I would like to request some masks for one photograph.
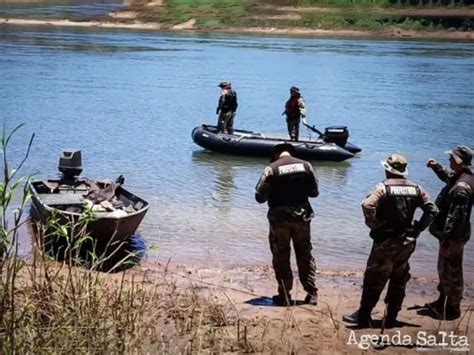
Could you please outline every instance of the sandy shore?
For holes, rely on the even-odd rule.
[[[296,28],[279,28],[257,27],[242,28],[225,27],[212,29],[212,32],[221,33],[271,34],[269,35],[291,36],[326,37],[393,38],[433,39],[452,40],[466,40],[470,41],[474,39],[474,32],[446,31],[412,31],[396,29],[394,30],[372,31],[350,30],[332,30],[318,29]],[[126,23],[109,21],[73,21],[65,19],[43,19],[0,18],[0,25],[52,26],[75,27],[91,27],[142,30],[158,30],[181,31],[188,31],[199,32],[200,28],[195,28],[193,20],[173,26],[168,26],[158,23],[147,23],[136,21]],[[202,30],[206,33],[210,30]]]
[[[145,29],[158,30],[163,28],[160,24],[138,23],[119,23],[99,21],[87,21],[81,22],[77,21],[73,21],[66,19],[51,19],[40,20],[32,19],[10,18],[0,18],[0,25],[4,25],[6,24],[13,25],[36,26],[47,26],[70,27],[97,27],[106,28],[129,29]]]
[[[224,332],[230,337],[245,337],[251,352],[279,352],[311,354],[320,353],[363,353],[361,337],[381,335],[380,324],[372,329],[355,329],[341,320],[343,314],[350,313],[357,309],[361,293],[362,274],[358,272],[341,272],[321,271],[318,276],[319,302],[318,306],[298,305],[291,307],[276,307],[270,304],[270,298],[275,292],[276,285],[271,267],[267,266],[248,268],[243,267],[226,270],[178,264],[172,265],[145,262],[130,271],[135,277],[143,277],[143,281],[151,284],[165,277],[172,280],[179,287],[192,287],[207,297],[213,297],[233,310],[233,314],[225,316],[238,318],[240,329],[236,329],[235,322]],[[465,288],[465,298],[462,306],[463,318],[457,321],[441,322],[425,316],[417,315],[415,310],[409,310],[409,307],[420,305],[437,298],[436,280],[431,278],[420,278],[413,276],[409,283],[403,309],[398,318],[403,323],[401,327],[383,331],[385,335],[411,337],[413,344],[400,346],[392,345],[387,347],[388,353],[409,353],[417,349],[414,344],[422,332],[439,336],[440,332],[455,332],[468,338],[472,350],[474,347],[474,327],[469,325],[474,307],[474,285],[468,281]],[[301,301],[306,295],[295,277],[295,284],[292,294],[294,299]],[[384,311],[382,299],[372,316],[376,321],[381,319]],[[431,353],[446,353],[444,349],[424,348]],[[375,352],[373,345],[369,345],[368,352]]]

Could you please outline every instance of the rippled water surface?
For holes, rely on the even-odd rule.
[[[343,163],[313,162],[319,179],[321,196],[312,202],[316,213],[312,232],[316,258],[322,269],[363,269],[371,243],[361,214],[360,201],[384,175],[379,161],[393,152],[405,153],[409,160],[410,177],[423,185],[434,199],[442,185],[424,165],[427,158],[434,157],[447,164],[443,151],[458,143],[473,144],[474,95],[472,89],[474,44],[470,43],[257,37],[217,35],[179,34],[140,31],[2,26],[0,30],[0,113],[10,127],[22,122],[28,123],[15,141],[10,154],[18,158],[25,147],[28,132],[38,134],[25,171],[37,171],[40,176],[55,176],[59,150],[67,147],[82,148],[85,177],[114,177],[123,174],[130,189],[149,200],[151,207],[139,230],[147,243],[158,246],[148,257],[152,259],[206,262],[223,265],[268,263],[270,259],[267,237],[266,206],[254,202],[254,188],[267,159],[226,156],[204,151],[192,142],[190,135],[192,128],[204,122],[214,123],[219,80],[231,80],[239,96],[239,108],[236,127],[260,131],[285,133],[285,123],[281,113],[290,85],[299,85],[307,102],[310,123],[321,127],[337,124],[349,125],[352,142],[364,148],[360,156]],[[437,241],[424,232],[412,260],[415,273],[435,273]],[[474,244],[471,240],[466,249],[465,271],[474,275]]]
[[[76,20],[80,20],[89,19],[93,17],[102,16],[123,6],[123,1],[117,0],[0,0],[0,17],[42,19],[62,19],[66,18]]]

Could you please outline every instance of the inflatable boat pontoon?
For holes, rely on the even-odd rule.
[[[357,153],[361,151],[361,149],[347,141],[348,135],[347,127],[327,127],[324,135],[314,140],[289,141],[276,135],[266,135],[256,132],[241,130],[234,130],[234,134],[218,133],[215,126],[204,124],[193,129],[192,134],[193,141],[200,146],[209,150],[229,154],[270,157],[274,146],[283,141],[290,143],[295,147],[297,157],[310,160],[319,160],[342,161],[352,157]]]

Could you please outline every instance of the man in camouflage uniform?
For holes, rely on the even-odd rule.
[[[237,100],[237,96],[236,92],[232,88],[230,83],[226,81],[223,81],[218,85],[221,89],[221,91],[216,112],[217,116],[218,114],[217,132],[222,132],[230,134],[233,134],[233,125],[236,112],[238,105]]]
[[[430,228],[430,233],[439,239],[440,245],[438,261],[439,284],[438,289],[440,293],[439,299],[426,305],[432,316],[439,319],[453,320],[460,317],[460,305],[463,293],[463,271],[462,267],[464,246],[470,238],[471,226],[470,218],[474,196],[474,178],[470,169],[472,158],[472,150],[464,145],[460,145],[447,152],[450,156],[450,171],[446,169],[434,159],[429,159],[427,164],[446,185],[442,190],[435,201],[439,209],[439,213]]]
[[[298,141],[299,135],[299,129],[300,119],[302,119],[305,124],[307,123],[306,118],[306,109],[304,100],[300,93],[300,89],[293,85],[290,89],[290,97],[285,105],[285,109],[283,113],[286,117],[288,132],[292,141]]]
[[[255,199],[260,203],[268,202],[269,210],[267,215],[270,226],[269,238],[270,246],[273,257],[273,266],[278,284],[278,295],[273,298],[274,302],[279,306],[291,305],[290,291],[293,285],[293,277],[290,263],[291,241],[294,247],[300,281],[306,293],[305,304],[317,305],[317,289],[315,284],[316,266],[311,252],[312,248],[311,242],[310,223],[314,215],[307,197],[317,197],[319,193],[318,188],[318,183],[310,163],[293,157],[295,149],[289,142],[275,145],[270,165],[266,167],[256,187]]]
[[[385,170],[386,180],[376,185],[372,192],[361,202],[366,224],[370,229],[370,236],[374,240],[372,249],[368,259],[363,282],[363,290],[359,310],[353,314],[343,316],[344,321],[358,324],[359,327],[371,327],[371,312],[378,301],[387,281],[390,281],[385,299],[387,306],[387,314],[385,320],[385,326],[389,328],[397,325],[396,319],[404,300],[406,284],[410,278],[409,269],[409,259],[416,246],[416,237],[430,224],[436,213],[436,207],[422,187],[406,178],[408,174],[406,158],[401,155],[393,154],[381,163]],[[412,223],[415,211],[419,207],[424,211],[420,220]]]

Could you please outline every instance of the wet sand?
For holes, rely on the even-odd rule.
[[[338,30],[313,29],[305,28],[280,28],[258,27],[238,28],[230,27],[215,28],[211,32],[220,33],[264,34],[267,35],[290,36],[327,37],[386,38],[438,39],[447,40],[466,40],[470,41],[474,39],[474,32],[448,31],[415,31],[398,29],[377,31],[347,30],[342,29]],[[109,21],[73,21],[66,19],[33,19],[11,18],[0,18],[0,25],[4,25],[47,26],[80,27],[91,27],[139,30],[157,30],[180,31],[187,31],[200,32],[200,29],[194,27],[194,21],[190,20],[185,23],[169,26],[158,23],[147,23],[136,21],[126,23]],[[210,33],[210,30],[202,30],[202,32]]]
[[[49,19],[41,20],[31,19],[9,18],[0,18],[0,25],[5,24],[14,25],[37,26],[47,26],[70,27],[97,27],[106,28],[129,29],[147,29],[158,30],[163,28],[160,24],[142,23],[128,23],[130,24],[99,21],[73,21],[66,19]]]
[[[361,292],[362,272],[335,272],[324,270],[318,274],[319,302],[317,306],[301,305],[286,308],[271,306],[270,297],[275,294],[276,286],[271,266],[265,266],[249,268],[239,267],[228,270],[182,264],[143,263],[130,271],[133,276],[141,275],[145,281],[152,284],[164,277],[174,280],[178,286],[198,288],[200,293],[232,307],[241,324],[245,324],[245,337],[254,349],[303,353],[355,353],[364,351],[354,341],[360,342],[361,336],[381,335],[380,322],[384,313],[383,295],[373,314],[376,325],[375,329],[355,329],[350,325],[342,322],[342,315],[354,312],[358,308]],[[460,320],[441,322],[425,316],[417,315],[415,310],[408,310],[409,307],[422,305],[437,298],[436,286],[438,281],[434,278],[421,278],[414,275],[409,283],[403,308],[398,318],[402,323],[401,327],[384,330],[384,334],[391,336],[410,336],[416,342],[420,331],[430,334],[439,334],[443,331],[448,333],[452,331],[459,335],[466,335],[472,348],[474,344],[474,331],[471,323],[471,317],[474,310],[474,286],[472,282],[466,282],[462,311],[463,315]],[[388,346],[388,353],[408,353],[416,350],[416,346]],[[292,294],[294,300],[303,301],[305,294],[295,276],[295,283]],[[446,353],[441,349],[429,348],[430,353]],[[371,344],[368,352],[376,351]],[[233,334],[237,331],[233,328],[227,330]]]

